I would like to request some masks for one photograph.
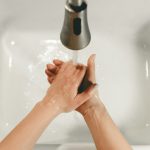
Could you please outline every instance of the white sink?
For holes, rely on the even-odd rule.
[[[78,143],[74,144],[70,144],[58,145],[37,145],[35,148],[35,150],[78,150],[76,149],[83,150],[96,150],[95,146],[93,145],[95,144],[86,143],[80,144],[82,143]],[[132,146],[133,150],[149,150],[149,146],[133,146],[133,148]]]
[[[89,1],[89,24],[92,36],[92,40],[90,45],[86,49],[79,52],[79,62],[85,63],[89,55],[93,53],[97,53],[97,78],[102,99],[109,111],[112,117],[119,127],[129,142],[134,145],[149,145],[150,143],[150,95],[150,78],[149,74],[150,56],[150,8],[150,1],[146,0],[144,1],[128,0],[124,1],[116,0],[112,1],[102,0],[103,1],[96,0],[94,1]],[[63,22],[65,1],[33,0],[0,0],[0,140],[30,111],[37,101],[41,100],[48,86],[45,74],[44,76],[45,65],[50,62],[55,58],[67,60],[73,57],[72,51],[68,50],[61,45],[59,38]],[[38,142],[38,144],[53,144],[76,143],[86,143],[91,142],[91,137],[87,128],[82,118],[79,114],[74,112],[59,116],[48,128]]]

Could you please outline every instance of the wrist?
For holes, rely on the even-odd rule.
[[[55,101],[57,101],[52,98],[44,97],[45,98],[36,105],[38,105],[49,115],[58,116],[61,112],[60,108]]]
[[[59,103],[60,97],[55,91],[52,87],[50,87],[47,92],[45,96],[41,102],[43,106],[49,110],[51,110],[51,109],[57,114],[58,114],[62,113],[61,108]]]
[[[96,94],[85,103],[78,108],[77,111],[80,112],[83,117],[85,116],[87,112],[91,112],[94,110],[92,109],[97,109],[97,107],[101,108],[102,110],[104,107],[104,105],[101,100],[98,94]]]
[[[102,102],[99,102],[95,103],[88,107],[89,108],[85,110],[83,114],[82,112],[82,116],[85,118],[89,118],[90,116],[90,119],[93,115],[97,114],[101,117],[103,117],[107,112],[107,111],[103,103]]]

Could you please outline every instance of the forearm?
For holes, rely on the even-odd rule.
[[[57,115],[58,114],[56,110],[53,109],[53,107],[46,105],[42,102],[39,102],[21,123],[19,123],[13,131],[2,141],[0,145],[0,149],[7,150],[13,149],[14,150],[32,150],[36,142],[45,129],[49,124]]]
[[[84,118],[91,132],[97,148],[99,150],[131,150],[131,148],[130,146],[124,138],[119,130],[113,122],[111,118],[107,112],[106,108],[102,105],[98,105],[89,109],[84,116]]]

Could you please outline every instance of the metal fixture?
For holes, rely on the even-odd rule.
[[[87,18],[87,2],[84,0],[68,0],[66,1],[65,10],[65,17],[63,26],[60,37],[62,44],[66,47],[72,50],[80,50],[84,48],[89,44],[91,39],[91,35],[89,29]]]

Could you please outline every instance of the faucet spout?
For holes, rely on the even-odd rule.
[[[66,47],[72,50],[80,50],[86,47],[90,43],[91,37],[91,36],[88,24],[87,13],[87,5],[86,0],[67,0],[65,7],[65,15],[64,22],[60,37],[62,44]]]
[[[74,6],[81,6],[83,2],[83,0],[69,0],[69,3]]]

